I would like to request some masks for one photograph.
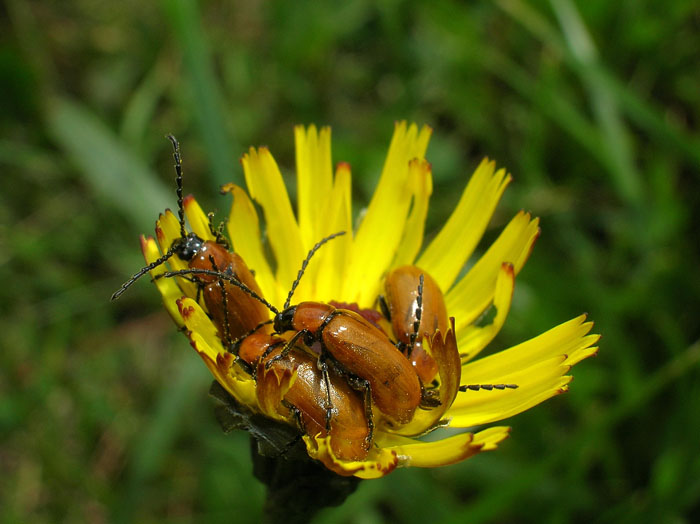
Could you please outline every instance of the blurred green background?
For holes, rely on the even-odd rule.
[[[377,523],[384,522],[697,522],[700,517],[700,339],[699,219],[700,191],[700,9],[696,2],[532,0],[401,2],[235,2],[179,0],[121,2],[6,0],[0,10],[0,323],[3,337],[0,366],[0,522],[258,522],[264,493],[252,474],[246,434],[222,435],[207,394],[210,375],[168,318],[153,287],[142,281],[113,304],[109,295],[142,264],[137,235],[150,232],[158,212],[175,204],[171,150],[163,135],[172,131],[183,143],[187,188],[208,208],[225,213],[230,202],[217,194],[220,182],[243,180],[238,159],[249,145],[268,144],[286,175],[294,172],[293,124],[332,124],[334,160],[352,163],[357,211],[372,193],[396,119],[432,124],[435,131],[428,153],[436,177],[429,226],[431,232],[447,217],[478,160],[488,154],[516,177],[497,212],[482,249],[519,208],[542,217],[542,235],[516,286],[514,306],[504,330],[491,347],[501,350],[587,310],[603,337],[599,356],[577,366],[571,391],[509,421],[514,432],[498,451],[438,470],[399,470],[383,480],[365,482],[343,506],[322,511],[317,522]]]

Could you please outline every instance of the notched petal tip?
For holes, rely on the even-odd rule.
[[[439,467],[454,464],[462,461],[481,452],[495,449],[498,443],[507,438],[510,428],[506,427],[495,427],[487,429],[475,434],[470,432],[463,433],[432,442],[412,441],[407,439],[407,443],[391,448],[397,452],[400,460],[400,466],[422,467],[426,468]]]
[[[514,276],[514,266],[512,262],[504,262],[501,267],[502,267],[503,271],[507,273],[510,277]]]
[[[310,457],[320,461],[329,469],[342,476],[354,476],[364,479],[380,478],[392,472],[399,464],[399,460],[395,451],[384,448],[373,448],[366,459],[361,461],[344,461],[337,458],[332,449],[330,436],[323,437],[319,434],[315,436],[303,436]]]
[[[157,243],[154,237],[150,236],[140,235],[139,239],[141,252],[147,264],[150,264],[156,261],[160,256],[160,251]],[[156,274],[153,272],[157,272],[159,268],[157,267],[151,271],[151,275]]]
[[[146,254],[146,249],[147,251],[149,241],[152,240],[152,237],[147,237],[143,234],[139,236],[141,250],[144,255]]]

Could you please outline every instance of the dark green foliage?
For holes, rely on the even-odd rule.
[[[600,355],[577,366],[571,391],[511,420],[512,437],[497,451],[445,469],[396,471],[384,480],[366,482],[340,507],[323,510],[315,522],[691,522],[700,514],[700,380],[700,277],[700,177],[700,13],[696,2],[517,0],[490,2],[235,2],[180,0],[121,2],[7,0],[0,23],[0,307],[3,340],[0,361],[0,522],[259,522],[265,490],[254,478],[246,433],[222,434],[206,392],[211,376],[162,310],[156,291],[144,279],[114,304],[108,296],[141,265],[137,235],[150,232],[158,212],[175,201],[169,131],[182,142],[186,188],[220,219],[228,213],[229,199],[217,195],[221,180],[243,181],[238,159],[248,145],[268,144],[286,176],[294,172],[293,124],[332,124],[334,159],[352,163],[357,211],[372,193],[396,119],[430,123],[436,129],[428,153],[436,179],[427,231],[433,231],[445,220],[481,156],[493,157],[515,175],[481,249],[521,207],[542,218],[542,235],[517,282],[513,310],[493,349],[508,347],[587,310],[602,337]]]

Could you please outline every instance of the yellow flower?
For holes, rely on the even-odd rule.
[[[424,225],[432,190],[431,167],[424,157],[431,132],[430,128],[397,123],[377,189],[356,230],[352,229],[351,168],[343,162],[332,172],[330,128],[296,127],[297,209],[296,217],[278,167],[267,148],[251,148],[242,160],[248,192],[232,184],[226,187],[234,198],[227,224],[231,246],[253,270],[264,298],[280,309],[309,249],[322,238],[342,230],[349,233],[325,244],[311,260],[293,298],[295,303],[307,301],[356,303],[361,309],[374,308],[388,270],[405,265],[416,265],[434,278],[445,295],[448,314],[454,318],[454,330],[439,334],[427,344],[439,367],[439,407],[417,411],[409,423],[398,427],[378,422],[369,455],[358,462],[337,459],[328,436],[304,435],[308,454],[339,474],[370,478],[381,477],[399,466],[434,467],[455,463],[483,451],[493,450],[509,433],[510,427],[498,426],[428,442],[415,438],[437,427],[471,428],[508,418],[566,390],[572,378],[566,374],[574,364],[596,353],[597,335],[588,334],[593,325],[581,315],[523,343],[481,359],[473,360],[499,332],[510,308],[515,276],[522,268],[539,233],[538,220],[523,212],[517,213],[496,240],[461,279],[460,272],[474,252],[511,177],[486,158],[472,176],[449,220],[431,242],[423,247]],[[197,285],[184,278],[154,278],[168,271],[162,264],[151,271],[166,307],[179,326],[185,327],[192,344],[218,381],[239,402],[254,410],[293,423],[294,419],[271,413],[271,407],[259,404],[255,381],[222,344],[215,325],[197,300]],[[157,243],[152,237],[141,241],[147,263],[157,260],[181,235],[178,219],[168,210],[157,222]],[[193,232],[205,240],[214,240],[206,215],[192,197],[185,200],[185,213]],[[471,390],[466,385],[515,384],[517,389]],[[188,264],[173,256],[167,261],[173,270],[186,269]],[[476,322],[492,307],[496,314],[486,326]],[[276,263],[268,261],[262,230]],[[462,359],[452,372],[448,361]],[[265,216],[258,216],[253,200]],[[295,377],[287,377],[287,388]]]

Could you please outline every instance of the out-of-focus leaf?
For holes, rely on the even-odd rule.
[[[121,504],[117,509],[116,521],[131,523],[136,505],[142,496],[142,488],[144,483],[163,468],[163,462],[170,452],[180,433],[188,424],[188,417],[182,415],[197,397],[196,391],[205,391],[207,383],[210,379],[205,369],[195,361],[196,357],[190,353],[178,352],[177,362],[167,386],[160,395],[149,423],[141,433],[141,438],[134,442],[134,449],[130,465],[130,471],[127,490],[127,503]]]
[[[55,98],[48,105],[46,117],[48,129],[56,142],[66,154],[78,167],[99,198],[125,214],[141,230],[146,230],[152,225],[154,218],[154,210],[164,210],[172,200],[173,191],[166,188],[149,168],[117,139],[112,130],[86,109],[77,103],[61,98]]]
[[[164,0],[163,5],[175,36],[181,47],[186,74],[185,78],[191,91],[192,101],[192,110],[201,138],[210,160],[212,182],[218,186],[231,182],[242,184],[239,171],[234,170],[234,155],[244,151],[233,140],[226,119],[226,107],[213,69],[197,3],[195,0]]]

